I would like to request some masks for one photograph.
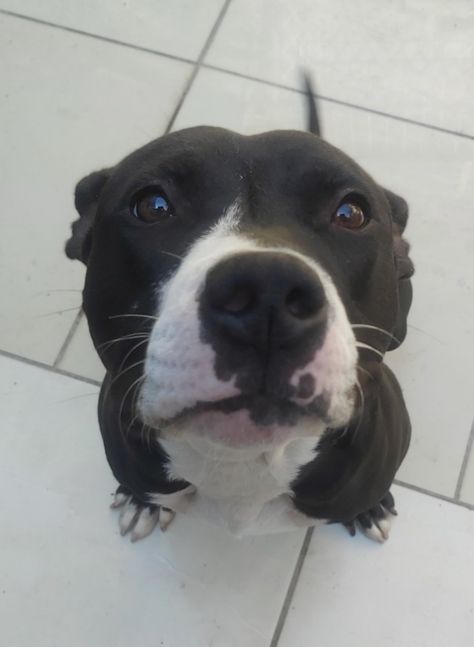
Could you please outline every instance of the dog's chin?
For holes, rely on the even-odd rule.
[[[193,442],[208,442],[213,445],[222,445],[235,448],[252,448],[287,442],[295,437],[310,436],[319,436],[331,424],[327,417],[328,405],[324,396],[313,402],[311,407],[305,407],[288,400],[273,398],[263,395],[240,395],[213,402],[199,403],[191,409],[184,410],[170,419],[150,420],[146,423],[155,428],[162,438],[184,438]]]

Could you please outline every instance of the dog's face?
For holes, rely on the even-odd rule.
[[[194,435],[235,447],[279,441],[292,434],[345,425],[350,420],[357,397],[357,365],[360,360],[354,332],[383,353],[392,341],[369,326],[392,332],[398,327],[398,286],[406,250],[400,238],[406,219],[406,203],[379,187],[353,160],[311,133],[279,131],[248,137],[217,128],[200,127],[166,135],[129,156],[113,169],[90,175],[78,185],[75,202],[82,217],[75,225],[66,252],[88,264],[83,304],[95,346],[109,372],[120,385],[124,406],[136,406],[137,415],[147,424],[166,433]],[[372,362],[378,356],[365,349]],[[363,334],[360,324],[369,325]]]

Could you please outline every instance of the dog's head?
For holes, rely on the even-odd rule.
[[[406,221],[406,202],[382,188],[350,158],[312,133],[277,131],[247,137],[223,129],[200,127],[168,134],[130,155],[114,168],[94,173],[81,181],[76,188],[76,205],[81,217],[74,225],[66,254],[87,263],[84,304],[93,341],[111,377],[123,385],[120,392],[126,407],[136,391],[137,413],[145,423],[168,434],[185,433],[240,447],[348,424],[357,400],[357,362],[378,361],[393,341],[391,335],[403,334],[406,315],[399,308],[399,285],[412,271],[402,234]]]

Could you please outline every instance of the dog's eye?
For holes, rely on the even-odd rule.
[[[142,192],[136,197],[133,203],[132,208],[133,215],[137,218],[147,223],[165,222],[171,219],[174,215],[168,200],[162,193],[155,189]]]
[[[356,204],[347,202],[340,205],[337,210],[332,219],[333,223],[340,227],[353,230],[362,228],[367,223],[367,219],[362,208]]]

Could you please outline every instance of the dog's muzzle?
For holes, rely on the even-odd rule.
[[[139,399],[139,409],[142,419],[153,428],[170,429],[178,419],[180,426],[192,431],[199,415],[200,429],[206,429],[206,415],[228,421],[223,425],[231,430],[231,416],[244,412],[253,427],[293,428],[303,416],[329,424],[346,424],[352,412],[357,356],[354,336],[338,293],[331,279],[317,263],[291,250],[261,247],[251,240],[232,233],[221,236],[214,233],[197,243],[162,290],[158,317],[150,336],[145,365],[145,376]]]

